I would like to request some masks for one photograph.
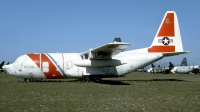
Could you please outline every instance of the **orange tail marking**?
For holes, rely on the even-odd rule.
[[[175,52],[175,46],[152,46],[152,47],[148,49],[148,52]]]
[[[174,29],[175,31],[174,24],[174,13],[167,13],[167,14],[164,21],[163,22],[158,34],[157,37],[161,37],[166,36],[174,37],[175,36],[175,32]]]

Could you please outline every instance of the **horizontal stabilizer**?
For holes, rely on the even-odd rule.
[[[190,51],[187,51],[183,52],[173,52],[167,53],[163,53],[163,56],[172,56],[182,54],[186,54],[190,53]]]

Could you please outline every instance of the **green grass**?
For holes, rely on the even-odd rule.
[[[55,112],[56,111],[82,111],[80,112],[89,111],[118,111],[116,112],[125,111],[142,111],[153,112],[158,111],[167,112],[171,111],[178,112],[176,111],[187,112],[191,111],[196,112],[200,111],[200,75],[180,74],[181,75],[165,74],[156,74],[140,73],[134,72],[123,77],[117,78],[105,78],[101,83],[87,82],[82,82],[78,80],[74,79],[54,80],[48,81],[24,83],[22,79],[11,76],[7,74],[0,74],[0,112],[7,111],[24,112],[28,111],[28,112],[32,111],[36,112],[40,111],[44,112],[49,111]]]

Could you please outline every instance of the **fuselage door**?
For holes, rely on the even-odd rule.
[[[42,62],[42,71],[45,72],[49,72],[49,63],[47,62]]]

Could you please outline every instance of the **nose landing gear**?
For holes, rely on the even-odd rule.
[[[24,82],[31,82],[33,80],[29,78],[24,78]]]

